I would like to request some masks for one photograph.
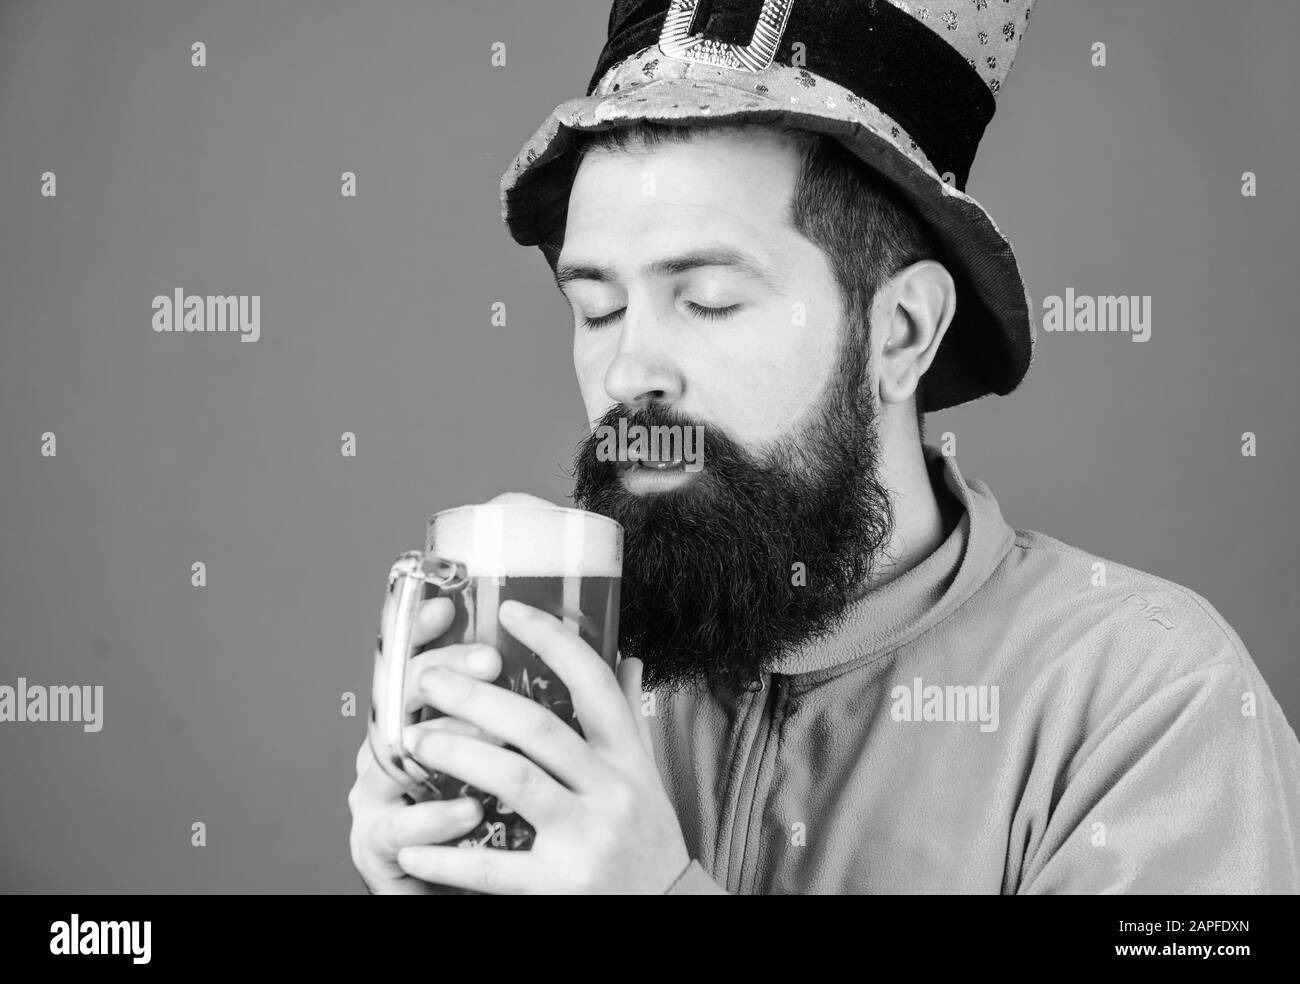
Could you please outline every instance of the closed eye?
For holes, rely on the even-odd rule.
[[[695,316],[708,321],[720,320],[730,316],[742,306],[737,304],[719,308],[706,307],[690,302],[686,302],[686,306]],[[584,318],[582,324],[585,329],[598,329],[607,326],[615,321],[622,314],[625,309],[619,309],[606,315],[593,318]]]
[[[728,317],[738,309],[740,305],[736,304],[725,307],[717,308],[704,307],[687,301],[687,307],[696,315],[706,320],[718,320]]]
[[[595,329],[607,326],[617,319],[624,309],[619,309],[615,311],[603,316],[592,318],[584,318],[582,322],[583,327],[589,329]]]

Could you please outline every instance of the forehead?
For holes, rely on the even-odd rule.
[[[714,240],[728,237],[756,248],[793,233],[787,218],[801,157],[797,146],[785,137],[764,127],[699,132],[688,142],[668,142],[651,147],[633,146],[625,150],[596,149],[583,156],[570,192],[565,235],[565,251],[635,247],[656,236],[669,238],[676,245],[685,237]]]

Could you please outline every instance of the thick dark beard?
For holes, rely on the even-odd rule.
[[[889,492],[877,479],[878,442],[872,406],[842,379],[830,388],[807,427],[757,459],[714,426],[690,419],[658,403],[630,411],[617,404],[598,423],[616,428],[624,416],[628,426],[704,425],[704,466],[686,486],[638,497],[619,481],[620,463],[597,460],[595,432],[575,452],[575,504],[619,521],[625,530],[620,619],[620,651],[644,662],[643,686],[668,688],[715,683],[737,690],[758,680],[767,664],[807,640],[826,635],[842,625],[848,604],[863,591],[894,528]]]

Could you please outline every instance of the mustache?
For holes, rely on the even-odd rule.
[[[597,453],[602,441],[602,433],[620,433],[620,425],[629,432],[657,433],[651,429],[670,428],[681,434],[700,435],[693,450],[701,465],[699,477],[704,485],[723,483],[742,486],[745,477],[761,471],[780,477],[788,473],[783,462],[769,455],[752,453],[728,434],[725,428],[680,411],[666,404],[658,402],[636,407],[615,404],[593,423],[590,432],[575,446],[575,466],[588,480],[600,483],[612,481],[629,462],[605,460]]]

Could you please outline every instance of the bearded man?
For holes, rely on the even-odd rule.
[[[452,646],[420,680],[422,697],[448,717],[416,743],[419,761],[501,796],[537,827],[531,851],[449,847],[481,816],[472,801],[405,802],[362,745],[353,795],[353,858],[371,892],[428,892],[435,884],[488,892],[825,893],[1296,892],[1300,886],[1300,744],[1237,635],[1205,600],[1185,588],[1112,562],[1098,585],[1094,555],[1005,522],[992,493],[924,440],[923,413],[1014,390],[1030,365],[1034,328],[1011,245],[964,187],[976,146],[1019,46],[1032,3],[617,0],[588,96],[558,106],[503,177],[503,213],[517,242],[540,246],[574,315],[574,369],[593,432],[575,454],[575,504],[618,520],[625,530],[618,675],[573,633],[540,611],[501,609],[501,624],[565,677],[585,736],[559,726],[524,698],[490,685],[500,662],[475,668]],[[598,431],[617,426],[703,428],[703,466],[598,455]],[[426,603],[417,642],[435,640],[452,619],[449,601]]]

